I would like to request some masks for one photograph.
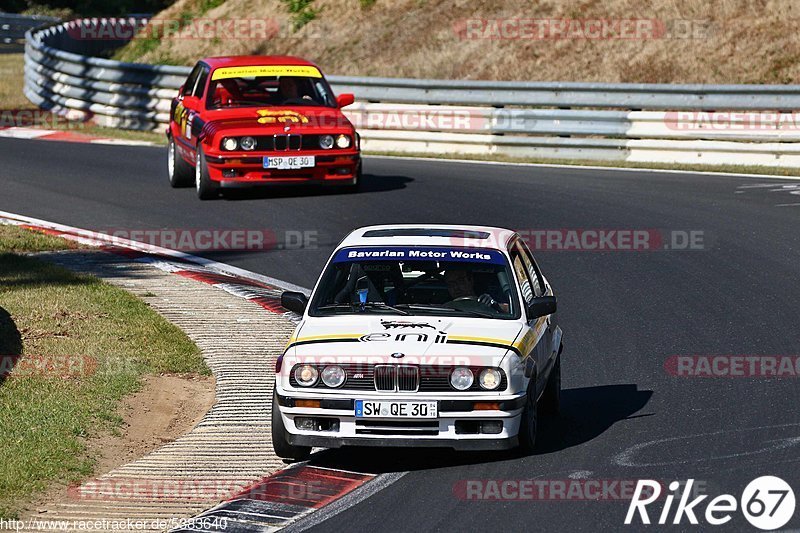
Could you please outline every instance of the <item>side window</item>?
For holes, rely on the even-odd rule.
[[[517,241],[515,246],[519,251],[533,285],[533,291],[536,297],[542,297],[545,293],[545,284],[540,272],[527,246],[521,241]]]
[[[193,91],[197,81],[202,69],[201,65],[197,64],[192,70],[189,75],[183,86],[183,95],[191,95]]]
[[[198,79],[192,94],[198,98],[202,99],[209,74],[209,68],[204,66],[201,69]]]
[[[509,250],[512,266],[512,267],[519,282],[523,298],[526,304],[532,303],[534,296],[531,282],[520,251],[517,247],[513,247]]]

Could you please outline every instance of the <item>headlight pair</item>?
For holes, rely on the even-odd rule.
[[[255,149],[256,143],[255,139],[250,136],[240,137],[242,138],[227,137],[222,140],[222,148],[227,151],[234,151],[240,148],[246,151],[251,151]]]
[[[333,148],[334,144],[339,148],[344,149],[350,147],[352,142],[350,137],[346,135],[342,134],[337,135],[335,139],[333,135],[326,134],[319,137],[319,144],[322,149],[329,149]]]
[[[474,384],[474,375],[471,369],[467,367],[455,367],[451,373],[450,378],[450,383],[453,388],[462,391],[467,390]],[[502,379],[502,376],[499,370],[494,368],[485,368],[480,373],[478,377],[478,382],[481,388],[485,390],[493,390],[499,387]]]
[[[298,384],[304,387],[310,387],[316,384],[320,377],[320,373],[316,367],[312,365],[300,365],[294,369],[294,377]],[[340,387],[344,382],[346,378],[346,374],[343,368],[337,365],[330,365],[323,368],[321,374],[321,380],[327,387],[334,388]]]

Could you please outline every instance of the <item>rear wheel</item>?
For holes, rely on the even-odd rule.
[[[195,181],[198,199],[205,200],[217,198],[219,192],[218,188],[209,177],[208,169],[203,151],[199,143],[198,144],[196,152]]]
[[[544,392],[540,401],[542,413],[547,415],[554,416],[559,414],[560,410],[561,384],[561,359],[559,355],[551,372]]]
[[[519,433],[519,450],[526,455],[532,454],[535,449],[537,429],[538,429],[538,408],[535,391],[535,375],[531,381],[523,410]]]
[[[174,188],[186,187],[191,186],[193,178],[193,172],[191,167],[180,155],[177,150],[174,140],[170,136],[168,150],[168,174],[170,185]]]
[[[311,447],[291,445],[288,441],[286,431],[277,401],[277,392],[274,390],[272,402],[272,414],[271,418],[272,426],[271,431],[273,448],[277,456],[286,459],[297,461],[304,460],[310,455]]]

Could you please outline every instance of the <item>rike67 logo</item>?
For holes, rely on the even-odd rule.
[[[731,521],[739,509],[748,522],[756,528],[767,531],[774,530],[782,527],[790,521],[794,514],[796,502],[794,493],[790,485],[780,478],[773,476],[762,476],[750,482],[744,490],[739,500],[729,494],[722,494],[706,502],[708,495],[700,495],[691,500],[693,479],[689,479],[685,484],[675,481],[669,484],[668,492],[663,499],[663,506],[657,516],[656,523],[678,525],[686,522],[696,525],[703,519],[707,525],[722,525]],[[662,498],[662,486],[658,481],[639,479],[624,522],[627,526],[635,523],[652,524],[648,510],[658,512],[653,504]],[[673,504],[677,498],[678,502],[673,511]],[[682,493],[676,492],[683,486]]]

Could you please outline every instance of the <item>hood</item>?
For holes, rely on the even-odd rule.
[[[275,133],[285,133],[288,126],[289,131],[303,133],[312,130],[316,133],[353,131],[353,126],[339,108],[333,108],[314,106],[294,106],[290,107],[272,106],[260,107],[226,108],[208,111],[204,114],[206,134],[212,134],[222,130],[228,132],[232,130],[243,129],[245,134],[254,135],[271,135]],[[254,132],[254,127],[260,131]]]
[[[422,364],[428,362],[446,364],[448,359],[453,359],[452,364],[485,364],[485,357],[498,362],[507,354],[523,327],[516,321],[457,317],[359,315],[338,317],[308,318],[300,325],[287,346],[286,356],[309,361],[324,356],[340,358],[353,357],[358,362],[368,358],[369,362],[384,362]],[[342,358],[341,362],[351,362]]]

